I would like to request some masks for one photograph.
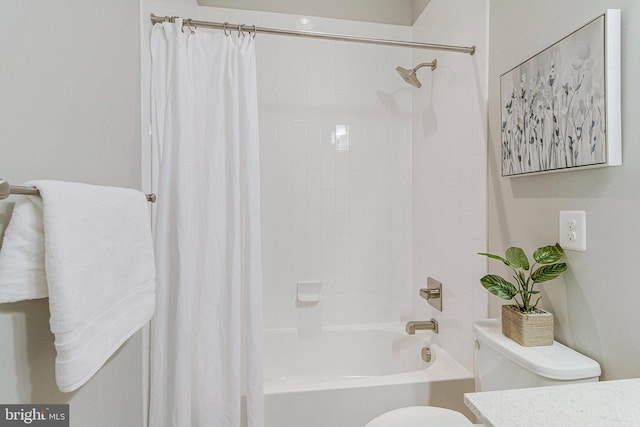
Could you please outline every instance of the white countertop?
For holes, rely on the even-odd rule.
[[[486,427],[640,427],[640,379],[633,379],[511,390],[471,393],[464,394],[464,402]]]

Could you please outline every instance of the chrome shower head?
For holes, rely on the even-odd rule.
[[[404,80],[407,83],[417,88],[421,88],[421,83],[418,79],[416,75],[415,70],[411,69],[411,70],[398,66],[396,70]]]
[[[427,63],[422,63],[418,65],[412,69],[408,69],[398,66],[396,70],[404,80],[406,82],[414,87],[419,88],[422,86],[421,82],[417,79],[416,71],[424,67],[429,67],[433,70],[435,70],[437,66],[437,59],[435,59],[431,62]]]

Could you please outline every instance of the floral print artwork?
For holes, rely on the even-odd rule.
[[[606,131],[604,17],[600,17],[513,69],[501,76],[501,106],[502,176],[508,176],[606,163]]]

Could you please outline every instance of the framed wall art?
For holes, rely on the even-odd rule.
[[[502,177],[509,177],[596,167],[621,165],[620,56],[620,10],[607,10],[606,12],[541,52],[500,76],[501,100],[501,131]]]

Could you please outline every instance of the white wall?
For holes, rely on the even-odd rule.
[[[422,89],[413,89],[412,142],[413,226],[413,287],[412,296],[414,317],[422,319],[433,317],[439,321],[440,332],[436,340],[470,371],[473,367],[473,345],[471,327],[473,321],[487,317],[487,294],[478,281],[486,272],[486,262],[476,254],[486,249],[486,140],[487,28],[488,4],[486,0],[432,0],[414,26],[414,41],[466,46],[476,45],[476,55],[447,52],[414,50],[413,65],[438,59],[438,66],[433,72],[428,68],[419,69],[418,76],[423,84]],[[439,313],[418,296],[419,288],[425,287],[428,275],[443,283],[443,311]]]
[[[139,4],[128,0],[118,0],[106,2],[6,0],[0,3],[0,13],[6,18],[0,40],[0,164],[0,176],[17,184],[30,179],[47,178],[140,188],[140,153]],[[48,299],[0,305],[0,403],[70,403],[71,426],[141,426],[143,422],[143,347],[141,335],[136,333],[89,382],[76,392],[65,394],[59,392],[55,386],[53,338],[49,330]],[[0,203],[0,230],[5,230],[12,204],[10,200]]]
[[[637,221],[640,202],[640,146],[637,142],[640,126],[636,96],[640,91],[640,62],[637,53],[640,48],[640,3],[634,0],[540,0],[533,2],[525,0],[491,0],[490,28],[489,119],[490,126],[489,171],[489,251],[500,254],[511,245],[522,246],[528,253],[538,247],[558,240],[558,213],[562,210],[585,210],[587,219],[587,252],[565,252],[569,269],[561,278],[542,287],[544,308],[554,313],[556,339],[601,362],[604,380],[640,376],[638,328],[640,289],[635,269],[640,255],[640,226]],[[510,179],[500,178],[500,139],[499,76],[605,11],[608,7],[622,10],[622,124],[623,166]],[[502,300],[492,299],[492,313],[497,316]],[[491,264],[492,272],[503,273],[499,266]]]

